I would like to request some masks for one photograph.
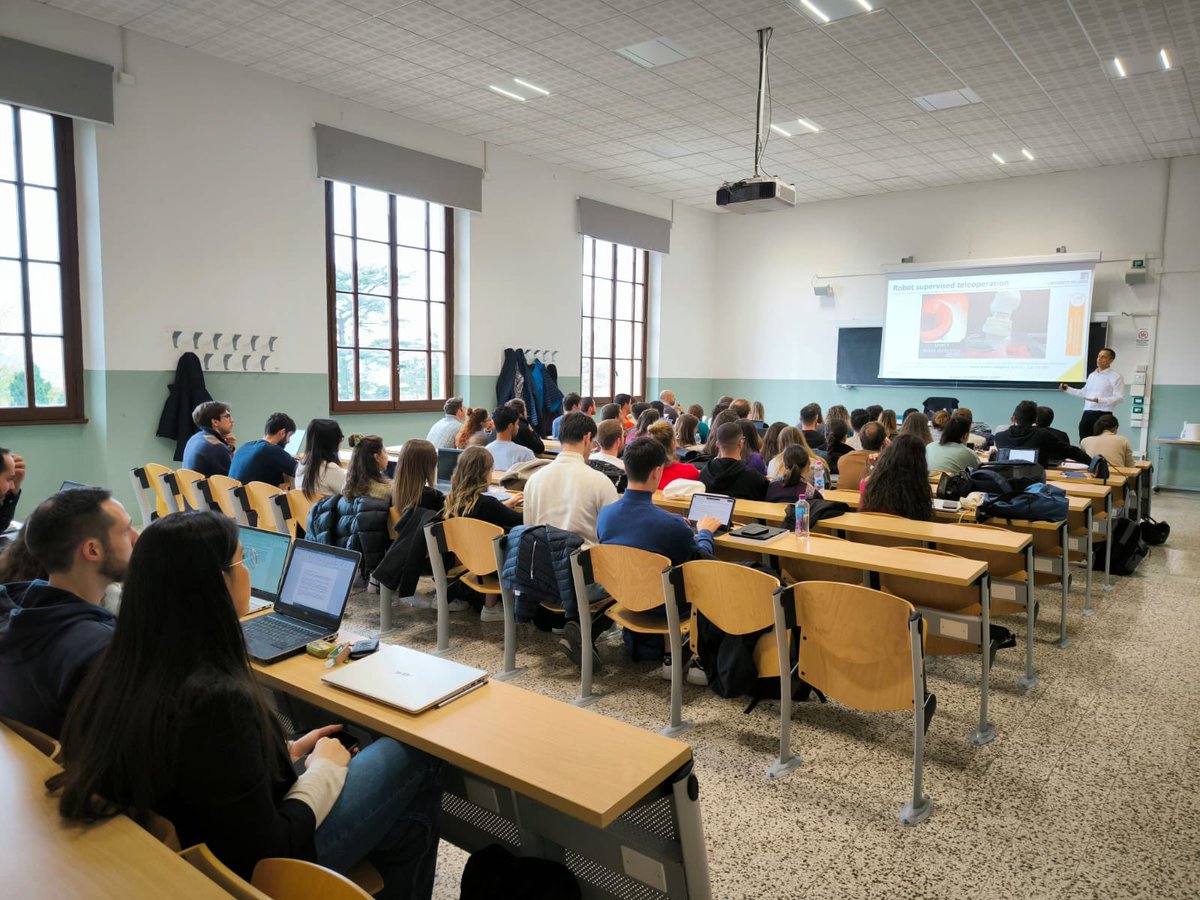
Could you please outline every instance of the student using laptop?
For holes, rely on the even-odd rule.
[[[293,419],[285,413],[277,412],[271,414],[266,421],[263,438],[240,446],[235,452],[229,470],[229,477],[244,483],[257,482],[290,488],[293,484],[297,465],[297,459],[284,449],[296,431],[296,425]]]
[[[83,684],[69,713],[63,736],[64,770],[52,784],[62,789],[60,809],[65,818],[86,821],[124,811],[143,823],[150,810],[169,818],[186,846],[202,842],[244,879],[262,858],[287,857],[311,860],[345,874],[366,857],[377,867],[386,884],[380,897],[430,898],[433,886],[441,792],[438,759],[387,738],[377,739],[354,757],[332,736],[341,725],[318,729],[289,744],[249,667],[237,619],[249,602],[250,582],[234,522],[213,512],[185,512],[159,519],[146,529],[131,558],[121,612],[109,651]]]

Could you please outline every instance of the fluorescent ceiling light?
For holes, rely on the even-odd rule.
[[[522,79],[513,77],[513,81],[520,86],[525,87],[538,93],[545,96],[549,96],[550,92],[543,88],[528,82]]]
[[[997,153],[992,153],[990,157],[999,164],[1004,165],[1006,161]]]
[[[1126,72],[1123,66],[1119,57],[1114,57],[1113,63],[1120,77],[1122,78],[1126,77]]]
[[[801,4],[812,13],[816,16],[824,23],[828,23],[831,19],[827,15],[818,8],[809,0],[800,0]]]
[[[1032,161],[1035,159],[1034,155],[1026,148],[1022,147],[1021,152],[1022,154],[1027,160]]]
[[[778,126],[774,124],[770,124],[770,129],[776,133],[786,138],[792,137],[791,133]]]
[[[489,89],[499,94],[520,102],[524,102],[527,100],[520,95],[495,85],[488,85]]]
[[[1166,48],[1164,48],[1159,50],[1159,56],[1164,69],[1171,69],[1171,63]]]
[[[820,128],[814,123],[804,118],[798,118],[798,123],[810,131],[815,133],[820,131]]]
[[[873,7],[865,0],[856,0],[861,7],[867,12],[873,11]]]

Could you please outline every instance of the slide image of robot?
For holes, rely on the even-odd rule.
[[[1050,290],[998,291],[926,294],[922,297],[919,357],[925,359],[1045,359],[1047,355],[1047,340]]]

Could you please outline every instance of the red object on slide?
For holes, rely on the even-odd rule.
[[[963,340],[966,335],[969,301],[966,293],[956,293],[952,294],[925,294],[922,299],[920,340],[924,343],[955,342]]]

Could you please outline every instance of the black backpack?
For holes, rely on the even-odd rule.
[[[973,490],[971,475],[964,472],[952,475],[943,472],[937,485],[936,494],[937,499],[960,500]]]
[[[1164,521],[1158,521],[1146,516],[1140,524],[1141,539],[1148,545],[1163,545],[1167,540],[1170,533],[1170,524]]]
[[[1142,560],[1149,555],[1150,549],[1142,538],[1140,527],[1128,518],[1122,517],[1111,520],[1111,532],[1110,537],[1113,541],[1111,557],[1111,574],[1125,576],[1132,575]],[[1106,553],[1105,542],[1101,541],[1094,547],[1092,569],[1099,571],[1104,571]]]
[[[1021,461],[999,461],[986,463],[971,471],[972,475],[981,471],[993,472],[999,475],[1008,482],[1011,491],[1023,491],[1032,484],[1045,483],[1047,479],[1045,469],[1041,464]]]
[[[1106,483],[1110,475],[1110,469],[1109,464],[1106,458],[1100,455],[1096,455],[1091,458],[1088,467],[1088,471],[1091,476]]]

